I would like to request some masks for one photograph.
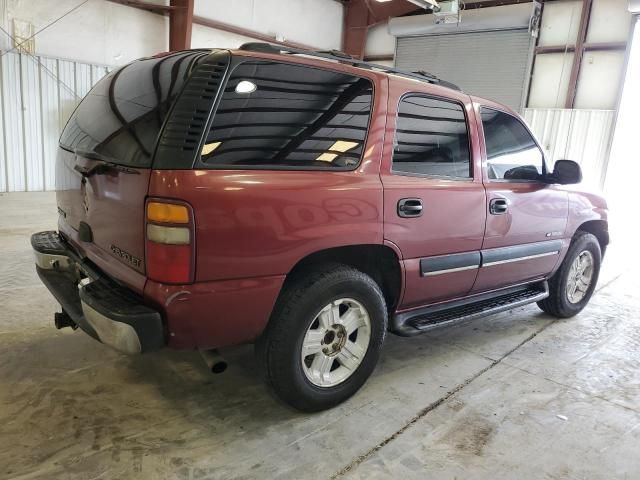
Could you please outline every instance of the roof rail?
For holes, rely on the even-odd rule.
[[[316,51],[290,47],[261,42],[250,42],[240,45],[239,50],[276,54],[288,53],[290,54],[303,55],[330,60],[355,66],[368,69],[377,70],[427,82],[460,91],[461,89],[456,85],[452,83],[441,79],[434,75],[424,71],[409,72],[386,66],[367,62],[356,59],[345,53],[337,50],[323,51]]]

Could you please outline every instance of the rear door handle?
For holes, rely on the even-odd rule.
[[[489,210],[490,214],[495,215],[501,215],[506,213],[508,209],[508,201],[503,198],[495,198],[490,200],[489,206]]]
[[[423,207],[422,200],[418,198],[407,198],[399,200],[397,210],[398,216],[405,218],[410,217],[418,217],[422,215],[423,211]]]

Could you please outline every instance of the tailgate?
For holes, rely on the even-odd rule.
[[[144,289],[145,271],[144,254],[145,250],[144,211],[153,156],[158,136],[173,102],[182,89],[193,68],[209,52],[205,51],[187,51],[136,61],[110,73],[93,88],[74,112],[62,133],[56,166],[56,186],[60,229],[88,259],[95,263],[108,274],[140,292]]]

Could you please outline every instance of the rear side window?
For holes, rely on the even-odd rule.
[[[486,147],[488,178],[499,180],[537,180],[543,173],[543,155],[533,138],[521,121],[509,114],[484,107],[481,110],[481,115]]]
[[[402,99],[399,106],[393,160],[393,172],[398,173],[417,174],[458,178],[468,178],[472,177],[469,149],[469,140],[466,119],[463,108],[460,104],[424,96],[410,95]]]
[[[173,101],[182,88],[195,63],[207,54],[203,52],[192,51],[178,53],[157,58],[149,58],[133,62],[109,74],[94,87],[75,110],[63,131],[60,141],[61,147],[88,157],[96,158],[131,167],[150,167],[156,141],[166,116]]]
[[[334,169],[349,170],[355,168],[359,163],[363,152],[372,105],[372,85],[369,80],[347,74],[271,61],[248,61],[239,65],[229,78],[206,139],[199,164],[199,168],[234,168]]]

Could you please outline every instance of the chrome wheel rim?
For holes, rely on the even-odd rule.
[[[368,313],[362,304],[351,298],[342,298],[333,301],[322,308],[309,325],[302,343],[301,356],[302,368],[307,379],[313,384],[320,387],[333,387],[343,382],[355,372],[362,362],[368,349],[371,335],[371,321]]]
[[[592,254],[589,250],[585,250],[576,256],[569,270],[566,288],[566,293],[568,301],[573,304],[577,303],[584,299],[592,283],[594,270],[594,259]]]

